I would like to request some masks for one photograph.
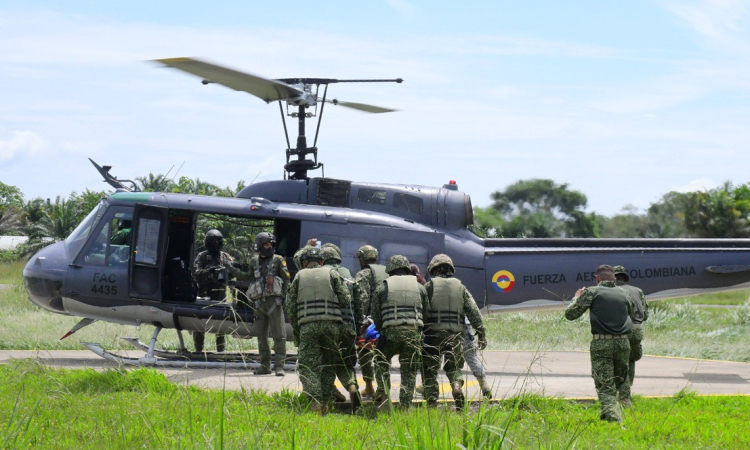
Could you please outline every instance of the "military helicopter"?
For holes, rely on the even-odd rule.
[[[93,163],[108,184],[115,188],[79,225],[68,238],[43,249],[31,258],[22,273],[31,302],[52,312],[83,318],[65,337],[98,320],[131,325],[154,325],[155,331],[148,345],[130,339],[131,344],[146,351],[144,358],[121,358],[92,343],[84,344],[99,355],[122,363],[183,367],[257,367],[246,355],[189,353],[185,348],[181,331],[212,332],[250,338],[255,336],[253,310],[234,303],[209,301],[182,287],[179,280],[189,279],[196,252],[197,217],[202,213],[265,222],[272,226],[278,243],[276,253],[286,257],[291,270],[294,253],[311,237],[340,246],[344,265],[354,272],[360,268],[354,252],[365,243],[377,247],[381,264],[391,255],[401,254],[424,270],[432,257],[442,252],[451,255],[458,276],[481,305],[489,309],[561,304],[578,288],[594,283],[594,267],[604,263],[627,267],[631,281],[652,298],[750,286],[750,239],[485,239],[472,233],[473,213],[471,200],[452,180],[440,187],[357,182],[323,177],[309,177],[307,172],[324,168],[317,156],[317,136],[326,103],[373,113],[384,113],[396,110],[326,98],[329,84],[357,82],[403,82],[399,79],[343,80],[320,78],[269,79],[190,58],[157,59],[159,64],[198,76],[204,84],[215,83],[253,95],[269,103],[278,100],[287,141],[284,179],[250,184],[234,198],[138,191],[135,183],[110,175],[111,167]],[[181,349],[176,352],[159,351],[155,345],[161,329],[177,329]],[[118,221],[132,220],[132,240],[115,245],[110,240]],[[314,145],[308,148],[305,130],[306,119],[318,116]],[[286,115],[298,120],[298,135],[295,149],[290,146]]]

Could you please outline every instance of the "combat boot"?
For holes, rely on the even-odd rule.
[[[254,374],[257,375],[267,375],[272,373],[270,367],[266,367],[262,366],[254,370]]]
[[[346,398],[338,389],[334,387],[332,391],[333,398],[335,403],[342,403],[346,402]]]
[[[276,365],[274,368],[274,372],[276,376],[280,376],[281,377],[285,376],[285,372],[283,367],[279,365]]]
[[[462,388],[462,382],[455,382],[451,384],[452,388],[452,394],[454,399],[455,405],[457,411],[462,411],[464,407],[464,394]]]
[[[361,398],[356,383],[349,386],[348,390],[352,407],[352,414],[357,413],[361,406]]]
[[[623,408],[632,408],[633,406],[633,404],[631,398],[625,398],[620,400],[621,404]]]
[[[367,397],[372,398],[376,395],[375,390],[373,386],[373,381],[370,381],[366,380],[365,383],[365,389],[362,391],[361,396],[363,397]]]
[[[321,404],[315,401],[311,404],[310,408],[310,412],[312,412],[318,415],[323,416],[327,414],[328,413],[328,409],[327,404]]]
[[[491,399],[493,394],[492,391],[491,387],[487,384],[485,377],[477,377],[477,379],[479,383],[480,388],[484,397],[488,399]]]

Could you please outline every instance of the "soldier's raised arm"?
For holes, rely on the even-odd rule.
[[[565,311],[565,317],[569,320],[575,320],[582,316],[590,307],[594,297],[592,292],[590,289],[582,288],[577,291],[575,296]]]

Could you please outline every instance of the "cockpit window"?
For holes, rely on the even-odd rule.
[[[65,240],[65,248],[67,253],[70,258],[74,257],[78,254],[93,230],[94,230],[104,214],[108,206],[107,201],[102,201],[99,205],[92,210]]]
[[[361,202],[369,203],[374,204],[384,205],[386,201],[386,191],[382,190],[371,189],[365,188],[360,188],[357,193],[358,199]]]
[[[423,199],[419,197],[413,195],[402,193],[395,193],[393,199],[393,206],[399,209],[402,209],[415,214],[423,214]]]

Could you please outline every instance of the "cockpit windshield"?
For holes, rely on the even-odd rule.
[[[69,236],[65,240],[65,249],[68,257],[72,259],[76,257],[87,240],[89,236],[103,216],[108,206],[107,200],[104,200],[88,214]]]

